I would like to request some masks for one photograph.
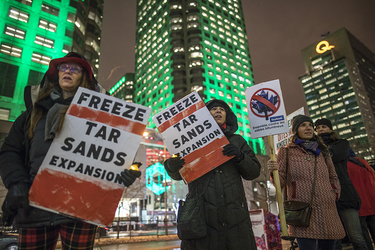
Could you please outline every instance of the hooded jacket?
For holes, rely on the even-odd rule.
[[[38,105],[42,105],[46,112],[39,121],[34,131],[34,135],[32,139],[28,138],[29,123],[32,110],[40,90],[44,87],[46,82],[52,78],[51,71],[57,74],[57,70],[52,67],[57,67],[56,61],[61,63],[65,61],[77,61],[83,65],[85,69],[94,81],[96,91],[103,93],[107,93],[96,81],[92,74],[91,68],[88,70],[89,65],[83,57],[76,53],[70,53],[62,58],[51,60],[49,68],[39,85],[29,86],[25,87],[24,99],[26,107],[26,111],[21,114],[15,121],[1,148],[0,155],[0,174],[4,184],[7,189],[19,183],[27,183],[30,187],[37,172],[54,138],[45,140],[45,130],[46,118],[48,110],[54,105],[55,101],[49,96],[38,102]],[[30,207],[30,213],[26,216],[19,210],[14,219],[14,223],[17,228],[52,226],[68,222],[74,221],[74,219],[32,207]]]
[[[361,206],[361,200],[349,176],[347,166],[349,155],[349,150],[350,146],[348,141],[344,139],[340,139],[336,140],[331,139],[329,133],[320,135],[324,142],[328,147],[330,152],[341,187],[341,193],[340,198],[336,205],[338,210],[351,209],[355,209],[359,210]]]
[[[181,247],[182,250],[213,250],[236,249],[241,249],[256,250],[256,246],[243,185],[242,178],[246,180],[253,180],[259,176],[261,166],[254,153],[243,137],[234,133],[238,130],[237,118],[230,108],[225,102],[218,100],[211,100],[205,104],[209,108],[218,103],[226,109],[226,127],[223,132],[230,143],[235,144],[243,153],[244,157],[239,163],[232,159],[226,162],[199,178],[188,184],[190,195],[201,194],[202,190],[206,191],[203,193],[205,218],[208,232],[206,236],[202,238],[193,240],[182,240]],[[178,171],[174,172],[169,169],[167,160],[165,164],[166,170],[173,180],[183,180]]]

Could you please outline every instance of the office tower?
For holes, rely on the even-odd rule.
[[[302,50],[302,56],[306,71],[306,74],[300,77],[303,87],[310,115],[314,121],[320,118],[326,118],[332,121],[333,129],[340,137],[349,141],[352,148],[358,157],[363,158],[367,160],[374,159],[375,139],[375,54],[372,52],[348,31],[344,27]]]
[[[205,102],[213,98],[220,99],[226,101],[238,117],[239,133],[245,138],[258,154],[265,153],[262,139],[252,139],[251,135],[245,96],[245,89],[254,84],[252,69],[243,14],[240,0],[137,0],[136,60],[135,85],[135,102],[152,108],[152,115],[156,114],[193,91],[197,91]],[[149,127],[155,127],[150,118]]]
[[[0,77],[0,120],[14,120],[25,110],[23,98],[23,91],[25,86],[38,84],[46,71],[50,60],[56,58],[62,57],[71,51],[78,52],[86,57],[93,69],[95,76],[98,71],[98,67],[103,7],[103,0],[7,0],[3,0],[0,12],[0,66],[1,70]]]
[[[127,73],[109,90],[109,94],[117,98],[124,100],[128,102],[133,102],[134,98],[134,86],[135,82],[134,77],[134,73]]]

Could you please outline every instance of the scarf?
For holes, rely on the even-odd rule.
[[[314,141],[307,141],[301,140],[298,138],[297,137],[295,144],[299,146],[307,151],[311,151],[314,155],[320,155],[321,151],[318,147],[318,142]]]
[[[221,130],[224,132],[227,127],[226,123],[225,122],[221,125],[220,126]]]
[[[40,104],[48,110],[46,119],[45,132],[45,140],[53,139],[59,130],[59,128],[60,122],[64,115],[73,98],[74,97],[68,97],[70,98],[63,99],[62,95],[58,89],[54,88],[49,97],[50,97],[40,103]]]
[[[324,143],[324,144],[328,145],[334,141],[331,137],[330,138],[331,133],[323,133],[319,135],[323,141]]]

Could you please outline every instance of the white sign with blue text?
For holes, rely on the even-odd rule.
[[[261,83],[248,88],[245,91],[251,129],[251,137],[255,138],[289,132],[289,131],[285,109],[279,80],[273,80],[267,82]]]

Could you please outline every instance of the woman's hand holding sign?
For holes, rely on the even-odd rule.
[[[180,170],[178,169],[181,169],[185,163],[185,160],[180,157],[181,156],[176,155],[172,155],[172,157],[167,160],[169,169],[173,172],[176,172]]]
[[[242,151],[239,148],[239,147],[231,143],[229,144],[228,144],[223,147],[223,151],[222,151],[224,155],[230,156],[235,155],[234,159],[237,163],[238,162],[242,161],[244,156]]]
[[[141,176],[141,172],[140,171],[132,170],[125,169],[125,170],[121,172],[121,178],[122,184],[123,184],[127,187],[128,187],[133,184],[135,180]]]

